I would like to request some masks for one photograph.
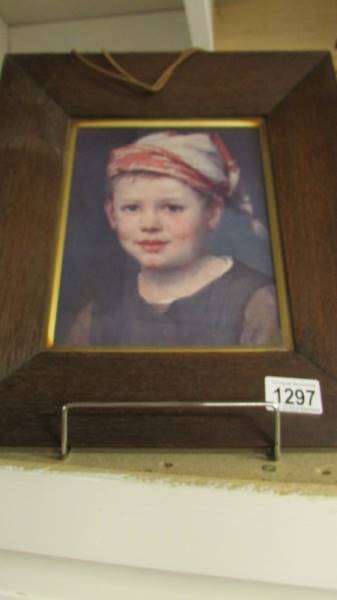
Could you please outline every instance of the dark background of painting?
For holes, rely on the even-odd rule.
[[[69,209],[55,336],[55,343],[64,343],[68,330],[79,311],[90,301],[95,300],[104,312],[105,307],[113,310],[121,301],[125,279],[137,272],[137,266],[120,247],[115,235],[109,227],[103,210],[106,185],[106,164],[111,149],[130,143],[138,138],[155,131],[153,128],[128,128],[91,127],[78,129],[71,186]],[[215,254],[228,254],[252,267],[269,274],[273,272],[270,243],[269,239],[260,239],[254,234],[249,217],[227,209],[224,214],[221,224],[209,240],[209,251]],[[259,131],[256,127],[214,129],[222,138],[239,164],[242,179],[252,200],[256,217],[268,227]],[[179,128],[179,132],[206,132],[205,128],[199,129]]]

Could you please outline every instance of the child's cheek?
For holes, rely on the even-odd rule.
[[[129,240],[130,238],[130,237],[129,233],[124,231],[118,230],[117,233],[118,237],[120,241],[124,241],[124,242]]]
[[[199,234],[197,228],[190,225],[188,226],[184,224],[185,225],[175,227],[175,238],[180,241],[185,242],[195,240],[198,236]]]
[[[132,228],[131,228],[124,223],[119,223],[119,224],[116,229],[116,232],[118,237],[120,241],[129,241],[132,237]]]

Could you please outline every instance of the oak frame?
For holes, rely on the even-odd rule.
[[[0,444],[4,446],[59,446],[61,406],[71,401],[163,401],[262,401],[264,375],[304,377],[321,380],[324,410],[322,417],[284,415],[282,433],[284,446],[337,446],[337,343],[337,243],[337,182],[335,174],[337,159],[337,88],[330,56],[324,52],[295,53],[197,53],[182,65],[162,93],[155,95],[138,94],[91,71],[73,55],[11,55],[5,61],[0,89],[0,283]],[[153,118],[264,118],[268,132],[295,350],[270,352],[150,353],[68,352],[46,350],[44,339],[64,163],[68,128],[72,119]],[[76,446],[163,447],[258,447],[271,445],[272,423],[268,414],[225,411],[221,417],[210,409],[176,414],[156,410],[138,411],[108,418],[106,411],[91,416],[89,410],[73,419],[72,440]],[[147,81],[153,80],[175,58],[170,54],[125,54],[117,57],[124,67]],[[99,64],[102,56],[88,55]],[[138,386],[130,384],[130,370]]]

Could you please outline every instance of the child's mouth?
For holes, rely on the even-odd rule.
[[[138,244],[137,245],[147,252],[158,252],[164,248],[168,243],[169,242],[157,240],[143,240],[145,241],[138,242]]]

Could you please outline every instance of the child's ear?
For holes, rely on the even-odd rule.
[[[105,203],[104,207],[107,218],[111,228],[116,230],[117,225],[114,208],[113,203],[112,197],[108,197],[105,202]]]
[[[207,223],[209,232],[216,229],[221,219],[222,215],[224,211],[224,204],[222,199],[218,198],[214,198],[209,202],[208,209],[208,221]]]

